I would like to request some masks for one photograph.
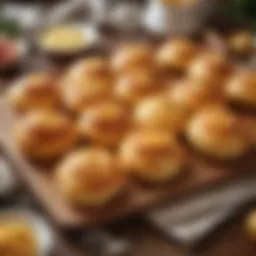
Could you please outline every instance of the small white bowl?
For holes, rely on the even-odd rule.
[[[216,0],[198,0],[198,2],[190,5],[182,6],[166,5],[157,0],[151,0],[146,11],[144,15],[144,25],[148,31],[157,34],[161,35],[172,34],[192,34],[197,32],[201,30],[205,24],[205,22],[210,15],[214,12],[215,8]]]
[[[50,255],[54,245],[55,240],[54,237],[53,232],[50,227],[44,220],[44,219],[35,213],[25,209],[17,209],[13,208],[15,209],[5,209],[0,211],[0,219],[3,218],[15,217],[24,219],[25,220],[30,224],[36,236],[39,248],[39,256],[43,256]]]
[[[63,59],[61,58],[72,58],[85,53],[95,48],[97,48],[99,41],[100,37],[98,31],[92,26],[88,24],[78,23],[69,23],[67,24],[63,24],[63,26],[67,25],[73,27],[78,30],[81,31],[84,38],[84,45],[76,49],[69,50],[65,49],[51,48],[46,47],[41,41],[41,37],[45,31],[52,28],[62,26],[62,24],[58,25],[54,25],[50,27],[45,28],[37,35],[36,44],[40,51],[51,57]]]

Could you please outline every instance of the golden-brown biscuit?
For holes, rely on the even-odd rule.
[[[226,95],[230,101],[243,105],[251,107],[256,108],[256,75],[254,71],[250,70],[243,70],[236,73],[228,80],[226,88]]]
[[[157,80],[155,76],[153,74],[146,72],[133,72],[135,73],[125,75],[120,77],[117,81],[114,89],[114,93],[117,98],[120,99],[125,102],[131,104],[135,104],[142,99],[150,95],[155,92],[157,92],[161,87],[161,82]]]
[[[178,131],[182,127],[184,122],[184,118],[183,114],[180,110],[175,108],[170,102],[167,97],[161,96],[154,96],[156,97],[151,97],[143,100],[139,102],[134,111],[133,118],[135,125],[140,128],[168,130],[169,131]]]
[[[63,105],[68,109],[76,113],[83,111],[83,110],[96,102],[103,100],[110,96],[112,88],[112,82],[108,79],[103,78],[99,77],[86,77],[77,79],[73,79],[72,77],[65,78],[61,85],[61,93]]]
[[[183,112],[183,115],[188,117],[190,115],[195,111],[207,104],[208,104],[217,100],[217,96],[212,92],[211,88],[197,84],[191,81],[185,80],[184,79],[178,81],[171,84],[168,93],[168,97],[172,105],[175,106],[175,109],[179,109],[182,114]]]
[[[120,74],[132,72],[138,70],[151,70],[153,66],[154,53],[152,48],[148,45],[144,44],[133,44],[122,47],[118,50],[114,55],[112,59],[112,67],[114,71],[118,74]]]
[[[217,53],[204,53],[194,60],[191,64],[188,70],[188,76],[191,81],[195,81],[196,83],[201,84],[205,86],[211,86],[216,88],[220,88],[223,84],[228,75],[230,75],[230,74],[232,70],[232,66],[225,56],[221,55]]]
[[[111,101],[99,103],[92,106],[83,112],[78,122],[78,128],[80,133],[83,138],[88,140],[94,143],[102,145],[113,145],[117,144],[127,130],[129,126],[129,111],[121,104]]]
[[[253,34],[247,31],[240,31],[230,35],[230,37],[228,39],[228,45],[231,52],[235,54],[242,55],[246,55],[252,51],[253,47]]]
[[[33,111],[35,112],[30,112],[20,119],[16,121],[15,126],[14,134],[16,142],[20,149],[24,153],[30,157],[42,160],[47,159],[52,159],[57,157],[68,151],[74,144],[77,138],[77,132],[75,126],[69,118],[61,114],[55,112],[45,111]]]
[[[95,148],[90,148],[74,152],[64,158],[57,168],[57,180],[59,187],[62,192],[72,203],[88,206],[100,206],[106,204],[123,190],[125,185],[125,174],[121,167],[117,158],[107,151]]]
[[[252,241],[256,241],[256,213],[255,209],[249,213],[247,217],[246,215],[245,224],[245,230],[247,234]]]
[[[156,55],[156,61],[159,67],[163,69],[169,69],[179,71],[185,71],[189,65],[192,60],[193,60],[197,53],[197,48],[195,44],[191,41],[187,40],[189,39],[181,38],[183,39],[177,39],[169,41],[162,46],[158,51]]]
[[[8,94],[8,98],[11,104],[16,110],[20,111],[24,111],[36,109],[47,108],[52,108],[56,107],[59,103],[59,97],[57,85],[56,80],[56,76],[52,74],[48,73],[35,73],[37,74],[32,74],[19,80],[15,83],[11,89]]]
[[[184,166],[184,158],[182,153],[176,141],[168,132],[162,131],[155,131],[146,130],[135,132],[126,137],[121,145],[120,150],[120,156],[121,162],[128,173],[129,173],[150,182],[164,182],[169,180],[175,177],[180,173]]]
[[[111,79],[112,74],[111,73],[110,66],[107,60],[103,58],[99,57],[93,57],[84,59],[78,61],[72,66],[68,72],[68,75],[72,77],[74,79],[82,79],[87,77],[96,78],[107,79]]]
[[[239,120],[231,113],[227,110],[219,106],[214,105],[206,107],[198,112],[193,116],[189,122],[187,127],[186,134],[187,138],[192,145],[197,149],[208,155],[222,159],[231,159],[236,158],[242,155],[246,152],[248,148],[248,144],[245,138],[243,133],[240,129],[239,124]]]
[[[40,254],[39,249],[38,242],[36,238],[36,234],[32,228],[29,224],[22,220],[16,220],[7,216],[0,221],[0,255],[5,256],[36,256]]]
[[[179,6],[177,7],[184,6],[189,6],[197,3],[199,1],[197,0],[157,0],[155,1],[159,1],[159,2],[168,6]]]

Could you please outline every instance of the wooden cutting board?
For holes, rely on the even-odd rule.
[[[5,98],[0,98],[0,141],[4,151],[16,168],[19,175],[24,180],[28,187],[52,218],[58,226],[65,229],[78,230],[107,223],[132,214],[141,212],[146,209],[166,200],[170,200],[177,199],[183,196],[188,196],[202,189],[234,178],[249,172],[256,170],[255,150],[251,152],[243,158],[231,163],[222,163],[211,160],[194,151],[188,146],[184,144],[184,151],[188,154],[189,169],[184,171],[183,175],[178,179],[161,186],[153,187],[130,180],[127,190],[122,197],[116,199],[106,207],[99,209],[79,209],[72,205],[63,197],[55,183],[54,176],[54,165],[45,167],[29,162],[16,147],[15,142],[12,138],[12,128],[15,116]],[[249,115],[244,117],[245,123],[253,121],[256,124],[256,117]]]

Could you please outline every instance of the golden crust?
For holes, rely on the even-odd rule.
[[[57,157],[68,151],[74,144],[77,138],[77,133],[75,125],[65,116],[61,114],[55,112],[45,111],[34,111],[29,113],[17,121],[16,121],[14,133],[15,139],[22,152],[33,158],[40,159],[49,159]]]
[[[66,77],[62,82],[62,88],[61,92],[62,98],[63,103],[66,108],[74,112],[80,112],[89,106],[110,96],[112,88],[112,81],[107,78],[95,77],[87,77],[76,79],[71,78],[73,77]]]
[[[56,107],[59,103],[59,95],[56,80],[56,76],[52,74],[46,73],[35,73],[37,74],[32,74],[19,80],[15,83],[11,89],[8,94],[8,98],[11,104],[16,110],[20,111],[24,111],[36,109],[52,108]]]
[[[180,80],[176,82],[171,84],[168,92],[168,96],[169,100],[173,106],[177,109],[179,109],[181,113],[183,113],[184,117],[186,116],[187,117],[195,111],[205,106],[205,105],[210,103],[216,101],[217,96],[214,93],[209,87],[205,86],[199,85],[191,81],[185,80]]]
[[[228,40],[228,44],[230,49],[232,53],[241,55],[245,55],[251,52],[253,48],[253,34],[247,31],[239,31],[229,36]]]
[[[245,223],[245,230],[247,234],[252,241],[256,241],[256,211],[254,210],[247,215],[249,216],[246,216]]]
[[[34,256],[39,254],[38,241],[37,243],[36,235],[28,223],[25,223],[24,221],[6,218],[1,221],[0,226],[0,255],[7,256]]]
[[[97,148],[92,148],[71,153],[61,162],[57,168],[57,180],[62,193],[72,202],[77,204],[93,206],[99,206],[107,203],[118,194],[123,188],[125,184],[125,176],[120,166],[118,159],[105,150]]]
[[[218,53],[204,53],[194,60],[191,64],[188,70],[188,76],[190,80],[206,86],[220,87],[223,83],[232,70],[232,66],[229,62],[225,56],[217,54]]]
[[[84,59],[78,61],[72,66],[68,72],[68,75],[74,79],[81,79],[89,77],[94,78],[110,79],[112,75],[111,73],[110,66],[107,60],[103,58],[99,57],[93,57]]]
[[[127,171],[127,172],[139,177],[147,181],[154,182],[164,182],[169,180],[175,177],[180,173],[184,166],[184,160],[183,155],[175,139],[167,132],[162,131],[158,131],[142,130],[144,131],[135,132],[126,137],[121,145],[120,152],[120,158],[124,167]]]
[[[243,70],[233,75],[227,83],[226,90],[226,96],[227,96],[229,100],[245,105],[252,107],[256,107],[256,75],[254,71],[248,70]]]
[[[151,97],[143,100],[137,105],[134,111],[133,119],[136,126],[141,128],[158,129],[170,131],[178,131],[183,126],[184,118],[183,114],[179,110],[174,108],[172,104],[167,100],[169,99],[162,96],[154,96],[156,97]]]
[[[186,70],[192,60],[193,60],[197,53],[197,48],[195,44],[187,39],[183,38],[180,39],[172,40],[164,44],[158,51],[156,55],[156,61],[159,67],[165,69],[171,69],[175,70],[182,71]]]
[[[80,133],[82,137],[94,143],[104,145],[116,145],[120,140],[129,127],[129,113],[125,107],[121,104],[111,101],[106,102],[98,103],[84,111],[81,116],[78,122],[78,128]]]
[[[114,72],[118,74],[120,74],[132,72],[138,70],[151,70],[153,66],[154,52],[152,48],[148,45],[144,44],[130,44],[132,45],[127,45],[121,48],[116,52],[112,58],[112,60],[111,64]]]
[[[161,86],[154,75],[150,73],[141,71],[143,72],[135,72],[135,73],[122,76],[117,82],[114,89],[114,94],[117,98],[122,100],[130,104],[134,104],[153,93],[158,91],[161,87]]]
[[[210,106],[203,109],[194,115],[190,121],[187,127],[186,134],[189,141],[199,150],[214,157],[229,159],[236,158],[242,155],[246,152],[248,148],[248,144],[242,132],[239,127],[238,119],[231,113],[227,110],[219,106]]]

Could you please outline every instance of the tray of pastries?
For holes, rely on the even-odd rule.
[[[101,224],[144,210],[168,199],[176,199],[181,196],[186,196],[207,186],[222,182],[256,169],[255,151],[256,139],[256,74],[247,68],[236,66],[228,56],[219,53],[187,38],[175,38],[153,46],[149,43],[131,43],[120,47],[107,56],[88,57],[77,61],[61,72],[39,71],[16,80],[0,101],[0,139],[6,153],[17,168],[17,171],[57,224],[65,228],[83,228]]]

